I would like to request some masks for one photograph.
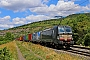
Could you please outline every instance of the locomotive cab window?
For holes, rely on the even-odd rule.
[[[58,33],[65,33],[64,27],[58,27]]]
[[[72,33],[72,31],[70,27],[65,27],[66,34],[67,33]]]

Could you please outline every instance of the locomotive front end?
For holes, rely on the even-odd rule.
[[[74,43],[72,35],[72,29],[68,26],[59,26],[58,29],[58,34],[57,38],[59,41],[60,39],[59,44],[66,45],[73,45]]]

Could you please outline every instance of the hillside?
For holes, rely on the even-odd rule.
[[[62,20],[61,25],[68,25],[72,27],[74,34],[75,34],[74,39],[77,43],[78,44],[86,45],[90,45],[90,43],[87,42],[90,42],[89,40],[90,38],[86,38],[89,37],[90,37],[90,13],[85,13],[83,14],[73,14],[68,16],[64,18],[62,19],[64,20],[60,19],[54,19],[42,21],[32,23],[24,25],[17,27],[11,28],[7,30],[0,31],[0,35],[2,36],[6,34],[8,32],[12,33],[14,36],[14,38],[18,38],[17,37],[25,35],[31,33],[43,30],[47,28],[50,28],[54,26],[59,24],[60,22],[60,20]]]

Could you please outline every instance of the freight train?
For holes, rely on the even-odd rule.
[[[52,28],[46,29],[42,31],[36,32],[32,34],[29,34],[25,36],[20,37],[18,40],[23,41],[23,40],[26,41],[38,42],[42,43],[41,42],[47,43],[45,44],[49,43],[51,44],[51,43],[56,45],[68,47],[72,46],[74,43],[73,38],[72,34],[73,36],[72,30],[70,26],[63,26],[57,25],[59,26],[55,26]]]

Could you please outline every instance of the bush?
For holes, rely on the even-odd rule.
[[[3,41],[4,39],[4,37],[2,36],[0,36],[0,41]]]
[[[82,44],[82,38],[79,38],[77,42],[75,42],[79,45]]]
[[[13,40],[14,40],[14,35],[12,33],[8,32],[4,35],[6,36],[0,36],[0,45],[3,44],[4,44]]]
[[[7,32],[5,36],[5,40],[13,40],[14,39],[14,35],[12,33],[8,32]]]
[[[90,33],[86,34],[84,38],[83,37],[83,42],[85,46],[90,46]]]
[[[74,33],[73,36],[73,40],[75,41],[75,45],[76,43],[79,39],[78,36],[79,38],[78,34],[79,35],[78,33]]]
[[[2,49],[0,49],[0,60],[12,60],[11,53],[10,55],[9,49],[8,51],[6,47]]]

